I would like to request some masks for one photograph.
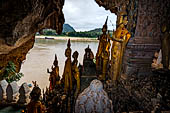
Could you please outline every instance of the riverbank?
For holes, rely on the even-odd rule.
[[[62,36],[36,36],[35,38],[45,39],[45,37],[47,37],[49,39],[62,40],[68,40],[69,39],[75,41],[98,41],[97,38],[93,38],[81,37],[74,37]]]

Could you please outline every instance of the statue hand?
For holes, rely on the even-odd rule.
[[[47,73],[50,73],[49,69],[47,67]]]

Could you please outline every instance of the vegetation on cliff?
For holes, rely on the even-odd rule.
[[[9,83],[13,82],[14,81],[19,81],[22,76],[24,76],[23,73],[18,73],[16,72],[16,68],[15,64],[11,61],[9,61],[6,67],[4,72],[3,79],[4,79]]]

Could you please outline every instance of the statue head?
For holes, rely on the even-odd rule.
[[[72,56],[74,59],[77,59],[79,54],[77,51],[75,51]]]
[[[37,86],[35,86],[30,94],[31,98],[31,100],[38,101],[40,99],[41,93],[41,89]]]
[[[127,15],[120,14],[120,17],[118,22],[118,26],[120,26],[122,24],[127,25],[128,21],[128,19]]]
[[[106,19],[104,26],[103,24],[102,32],[105,33],[107,32],[107,27],[108,15]]]
[[[126,15],[123,19],[123,24],[126,25],[127,25],[128,21],[128,19]]]
[[[91,49],[89,48],[89,44],[88,46],[85,50],[85,53],[91,52]]]
[[[53,63],[54,66],[58,66],[58,64],[57,55],[55,53],[55,59]]]
[[[71,50],[70,46],[71,46],[70,40],[69,38],[67,45],[67,49],[65,51],[65,56],[67,57],[71,57]]]

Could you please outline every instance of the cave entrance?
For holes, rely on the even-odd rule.
[[[95,1],[93,0],[84,1],[76,0],[66,0],[65,3],[63,11],[65,16],[65,24],[66,28],[64,27],[62,37],[60,34],[60,36],[56,34],[55,30],[49,29],[44,29],[43,32],[43,36],[38,33],[37,33],[34,46],[29,52],[26,57],[26,61],[24,62],[22,66],[21,71],[25,76],[20,79],[19,84],[22,84],[23,82],[32,83],[32,81],[37,81],[38,85],[39,83],[40,88],[44,88],[49,85],[49,75],[47,72],[47,68],[51,69],[55,56],[56,53],[57,55],[59,66],[59,75],[62,76],[65,62],[66,58],[64,54],[65,54],[65,50],[67,47],[67,41],[70,37],[71,39],[71,43],[72,55],[74,51],[78,51],[79,52],[79,56],[78,60],[81,65],[83,62],[83,58],[85,51],[85,47],[86,49],[89,45],[94,55],[96,54],[98,45],[98,40],[96,39],[92,39],[87,36],[87,38],[81,37],[79,36],[75,38],[75,35],[74,37],[64,36],[69,34],[68,29],[75,30],[75,31],[80,33],[82,32],[91,31],[91,35],[92,34],[96,32],[100,32],[98,35],[101,34],[101,30],[102,27],[105,22],[107,16],[109,16],[108,23],[107,21],[108,29],[109,30],[113,31],[112,30],[116,28],[115,23],[116,25],[116,16],[112,13],[110,11],[106,11],[103,7],[99,7]],[[84,40],[76,40],[76,38],[80,38],[80,39],[84,38]]]

